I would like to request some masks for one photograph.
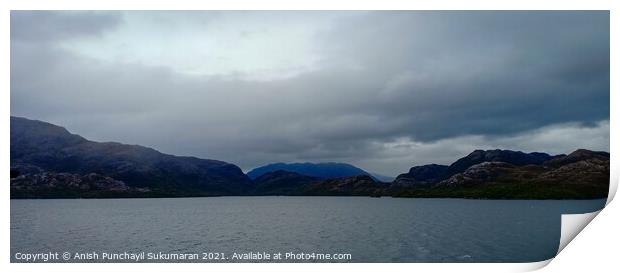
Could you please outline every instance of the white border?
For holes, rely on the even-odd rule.
[[[591,0],[587,1],[535,1],[531,0],[511,1],[458,0],[446,1],[415,1],[383,0],[379,1],[363,0],[346,0],[334,1],[322,0],[308,1],[264,0],[260,1],[244,0],[213,1],[169,0],[144,0],[130,1],[124,0],[90,1],[68,0],[44,1],[25,0],[21,1],[0,1],[2,12],[0,16],[0,28],[3,34],[1,48],[3,54],[0,77],[0,84],[2,85],[0,115],[4,117],[0,124],[2,131],[0,142],[2,143],[0,177],[8,177],[10,144],[9,143],[10,89],[9,10],[30,9],[87,9],[129,10],[156,9],[164,10],[203,9],[237,9],[258,10],[281,9],[299,10],[310,9],[314,10],[375,9],[380,10],[393,9],[448,10],[461,9],[470,10],[520,9],[567,10],[611,10],[611,75],[617,75],[618,55],[612,50],[618,47],[618,1]],[[82,264],[9,264],[9,240],[10,228],[9,208],[10,202],[8,186],[5,186],[0,197],[2,201],[0,236],[3,247],[0,251],[0,257],[2,272],[46,272],[51,271],[74,272],[107,272],[115,270],[147,270],[155,272],[181,271],[188,272],[213,270],[218,271],[259,271],[282,272],[294,270],[300,272],[315,272],[324,270],[374,272],[380,271],[401,272],[414,270],[440,272],[488,272],[533,270],[547,265],[549,261],[527,264],[303,264],[303,266],[287,264],[100,264],[95,266]],[[619,207],[609,203],[615,194],[618,183],[618,146],[612,141],[619,138],[617,127],[618,111],[617,81],[611,76],[611,108],[610,150],[612,159],[610,196],[608,204],[599,217],[592,222],[594,231],[587,227],[582,238],[578,237],[573,241],[582,248],[574,248],[570,245],[556,258],[558,265],[551,264],[545,271],[563,272],[590,268],[589,261],[597,261],[597,272],[613,272],[617,267],[615,260],[619,242],[614,233],[617,232]]]

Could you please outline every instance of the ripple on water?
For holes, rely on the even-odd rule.
[[[599,210],[606,200],[560,201],[427,199],[368,198],[362,197],[220,197],[216,198],[59,200],[11,200],[11,252],[42,251],[56,251],[60,248],[89,251],[209,251],[230,253],[238,250],[257,251],[265,250],[328,253],[351,253],[355,262],[422,262],[426,261],[483,262],[503,261],[516,262],[538,261],[552,257],[557,251],[561,213],[583,213]]]

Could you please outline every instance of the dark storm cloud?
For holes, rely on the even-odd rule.
[[[251,79],[236,75],[192,75],[181,73],[170,67],[102,60],[83,56],[59,45],[62,41],[83,35],[100,35],[108,30],[123,27],[121,13],[11,13],[11,114],[37,118],[65,125],[72,131],[97,140],[111,140],[148,145],[166,152],[227,160],[246,168],[276,161],[344,161],[358,164],[371,170],[393,174],[404,171],[413,164],[448,161],[474,148],[490,147],[566,152],[580,147],[608,148],[609,90],[609,12],[564,12],[375,12],[352,14],[336,18],[329,26],[315,34],[313,44],[321,58],[314,69],[288,77],[272,79]],[[243,20],[245,14],[233,14],[230,22]],[[583,143],[582,136],[589,136],[595,142]],[[549,144],[552,135],[561,146]],[[220,14],[209,23],[224,20]],[[608,136],[592,138],[598,133]],[[56,41],[42,45],[42,41]]]
[[[118,13],[100,12],[67,12],[59,13],[43,11],[11,11],[11,42],[22,40],[40,43],[40,42],[55,41],[84,36],[96,36],[101,34],[105,31],[118,25],[122,19]]]
[[[466,134],[506,134],[535,128],[557,122],[576,121],[595,121],[609,117],[609,21],[606,12],[458,12],[416,13],[398,12],[391,14],[377,13],[348,22],[348,26],[326,37],[326,42],[347,36],[347,45],[336,44],[332,55],[340,61],[347,61],[355,63],[374,77],[382,79],[374,89],[381,89],[365,112],[376,110],[374,115],[390,118],[406,118],[400,129],[417,139],[429,140]]]

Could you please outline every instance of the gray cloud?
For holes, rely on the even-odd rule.
[[[214,74],[206,75],[184,73],[171,66],[112,58],[110,54],[126,50],[116,45],[132,43],[121,31],[138,22],[125,18],[133,13],[11,12],[11,114],[55,122],[89,138],[147,145],[171,153],[221,159],[235,163],[246,169],[273,161],[343,161],[357,164],[369,170],[393,175],[405,171],[413,164],[451,161],[475,148],[498,147],[566,153],[578,148],[609,149],[609,61],[609,13],[594,11],[564,12],[385,12],[335,13],[288,13],[285,20],[264,20],[279,15],[273,13],[193,13],[188,17],[179,12],[168,14],[165,22],[190,22],[167,25],[175,30],[189,24],[197,35],[224,35],[233,30],[245,33],[231,43],[250,50],[253,44],[312,44],[297,50],[317,57],[311,62],[292,48],[281,68],[288,69],[295,61],[314,64],[286,77],[263,77],[265,71]],[[140,44],[154,58],[178,53],[179,45],[172,42],[159,46],[172,52],[162,52]],[[231,28],[217,33],[191,22],[208,16],[208,24]],[[254,14],[264,30],[256,32],[242,29]],[[143,26],[136,35],[147,37],[161,35]],[[231,52],[216,48],[213,59],[228,57]],[[84,39],[101,43],[80,51]],[[282,21],[290,20],[294,30],[281,29]],[[264,51],[268,58],[279,58],[279,53]],[[200,58],[198,53],[184,52],[181,56]],[[290,34],[307,30],[308,34],[300,38]],[[254,40],[247,40],[247,35],[262,36]],[[584,132],[590,133],[588,142],[582,138]],[[77,44],[67,48],[69,39]],[[243,61],[231,64],[243,67]],[[108,45],[105,39],[116,39]]]
[[[11,11],[11,42],[24,41],[39,43],[87,36],[96,36],[100,35],[107,30],[115,27],[120,23],[122,18],[119,13],[105,12],[74,12],[66,11],[61,13],[44,11]]]

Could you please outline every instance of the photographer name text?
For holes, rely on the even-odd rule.
[[[16,262],[112,262],[154,262],[158,261],[167,262],[200,261],[208,261],[212,262],[223,261],[308,261],[341,260],[345,261],[351,259],[351,254],[347,253],[328,253],[302,252],[298,253],[292,252],[267,252],[263,251],[251,252],[235,252],[231,253],[215,252],[188,253],[160,252],[102,252],[92,251],[90,252],[56,252],[28,253],[16,252],[13,257]]]

